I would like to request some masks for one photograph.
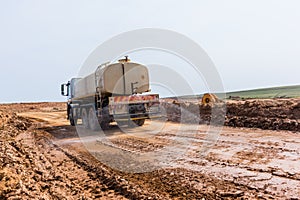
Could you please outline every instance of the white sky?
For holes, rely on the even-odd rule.
[[[190,1],[159,0],[145,1],[132,0],[106,1],[62,1],[58,0],[40,1],[33,1],[1,0],[0,5],[0,102],[45,101],[62,101],[66,99],[60,96],[60,84],[75,76],[90,52],[103,42],[112,37],[123,32],[141,28],[160,28],[172,30],[183,34],[195,41],[204,48],[215,64],[222,78],[226,91],[272,86],[299,84],[300,64],[300,0],[251,0],[202,1],[198,0]]]

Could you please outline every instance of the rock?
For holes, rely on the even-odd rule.
[[[3,172],[1,173],[0,174],[0,181],[5,177],[5,173]]]

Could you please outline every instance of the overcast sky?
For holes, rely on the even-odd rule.
[[[60,96],[60,84],[77,75],[82,64],[88,56],[98,45],[112,37],[123,32],[141,28],[160,28],[172,30],[185,35],[199,44],[207,53],[216,65],[224,84],[225,90],[229,91],[271,86],[299,84],[300,64],[300,2],[296,0],[251,0],[202,1],[198,0],[192,1],[159,0],[145,1],[135,0],[127,1],[123,0],[115,1],[71,1],[51,0],[47,1],[15,0],[0,0],[0,67],[1,71],[0,88],[1,92],[0,102],[57,101],[62,101],[66,99]]]

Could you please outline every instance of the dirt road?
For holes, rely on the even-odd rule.
[[[170,122],[148,121],[142,128],[134,129],[123,127],[119,128],[116,124],[112,124],[111,129],[100,133],[83,130],[81,127],[75,128],[68,125],[63,107],[44,104],[38,108],[22,109],[17,115],[24,117],[19,120],[28,119],[32,120],[30,128],[24,131],[20,130],[15,138],[9,142],[6,151],[11,151],[13,162],[7,161],[9,166],[14,166],[10,169],[7,165],[0,167],[0,171],[3,175],[2,180],[6,177],[12,177],[4,183],[7,185],[0,185],[5,192],[2,197],[18,197],[53,199],[103,198],[114,199],[244,199],[300,199],[300,136],[298,132],[280,131],[269,131],[257,129],[235,128],[223,127],[221,133],[215,137],[217,143],[210,143],[207,154],[203,154],[203,150],[209,142],[207,135],[208,125],[182,125]],[[130,173],[131,169],[140,173]]]

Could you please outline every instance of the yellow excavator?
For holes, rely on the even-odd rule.
[[[202,98],[201,103],[201,105],[206,106],[212,106],[216,103],[222,102],[221,101],[215,94],[209,93],[205,93]]]

